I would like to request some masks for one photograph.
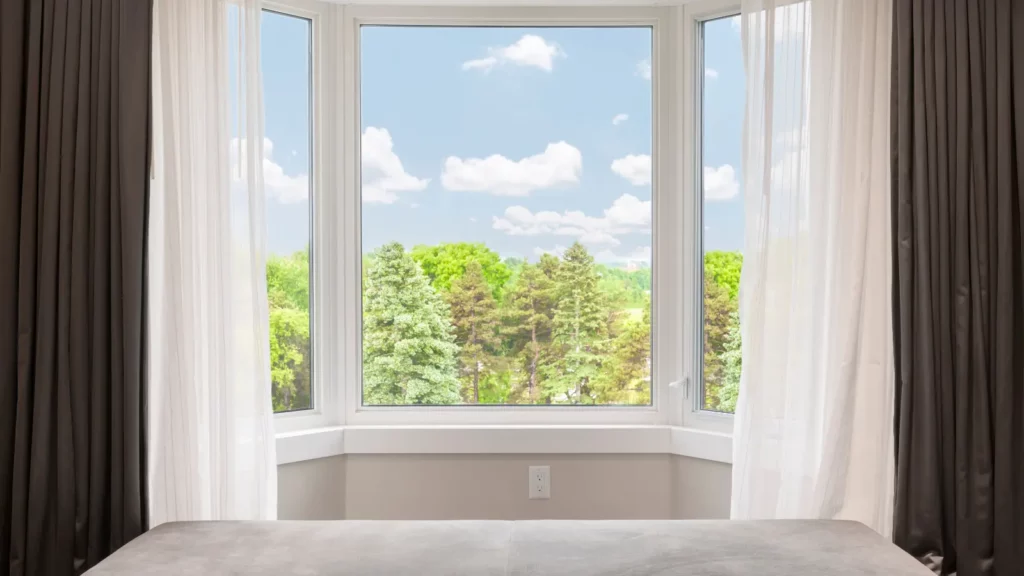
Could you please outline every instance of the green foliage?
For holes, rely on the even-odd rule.
[[[510,340],[511,355],[517,358],[522,368],[525,381],[521,391],[529,402],[535,403],[539,396],[539,376],[546,358],[545,351],[548,347],[551,339],[551,328],[555,302],[554,279],[545,274],[540,265],[524,264],[519,270],[518,276],[513,287],[509,290],[503,315],[504,333]]]
[[[726,289],[729,297],[733,302],[738,302],[738,292],[743,258],[741,252],[721,251],[711,251],[704,254],[704,276],[718,285]]]
[[[598,277],[594,267],[593,257],[577,242],[565,251],[557,275],[557,294],[558,298],[552,323],[554,342],[559,348],[553,378],[543,384],[549,396],[563,397],[570,403],[593,403],[596,399],[596,391],[590,389],[590,384],[599,376],[607,335],[607,314],[603,297],[598,288]]]
[[[452,281],[464,274],[470,261],[480,263],[483,275],[496,299],[501,297],[501,291],[511,274],[510,270],[501,260],[499,255],[481,243],[446,243],[433,246],[420,245],[413,248],[412,257],[420,266],[429,279],[432,286],[438,290],[447,291],[451,289]]]
[[[457,340],[460,347],[459,365],[466,384],[463,388],[463,398],[474,403],[479,403],[479,382],[482,374],[493,364],[494,351],[499,344],[499,337],[497,331],[499,320],[497,304],[486,281],[480,263],[474,260],[467,263],[464,275],[454,278],[447,294],[447,300],[450,306]]]
[[[457,367],[458,346],[455,342],[449,307],[434,290],[412,257],[405,252],[401,244],[391,243],[380,248],[374,253],[364,286],[363,325],[363,386],[364,402],[371,404],[452,404],[460,401]]]
[[[398,244],[391,244],[363,257],[364,310],[364,401],[370,404],[448,404],[466,401],[484,404],[547,403],[645,404],[650,402],[651,270],[647,267],[631,270],[596,264],[585,248],[575,243],[561,258],[545,253],[535,264],[515,257],[500,261],[498,255],[481,244],[444,244],[432,247],[418,246],[410,255]],[[285,256],[269,256],[267,263],[271,366],[274,411],[301,409],[311,407],[311,378],[309,252],[304,250]],[[743,256],[730,252],[709,252],[705,257],[704,325],[705,409],[734,412],[743,364],[738,311],[738,287]]]
[[[742,265],[742,255],[737,252],[714,251],[705,254],[704,327],[704,407],[710,410],[733,412],[737,401],[742,362],[738,305],[738,290]]]
[[[302,250],[287,256],[270,256],[266,264],[267,288],[269,311],[269,322],[272,398],[274,410],[279,411],[310,408],[311,404],[311,363],[309,297],[309,265],[308,250]]]

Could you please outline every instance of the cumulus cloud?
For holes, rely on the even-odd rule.
[[[629,116],[627,115],[629,114],[621,113],[615,115],[611,121],[613,125],[618,125],[628,120]]]
[[[430,179],[420,179],[407,173],[398,157],[393,150],[393,142],[389,130],[369,126],[362,135],[361,157],[362,169],[362,198],[364,202],[392,204],[398,199],[397,193],[420,191],[426,188]]]
[[[716,79],[719,77],[719,73],[716,69],[712,68],[705,68],[705,77],[711,79]]]
[[[652,256],[652,248],[649,246],[640,246],[625,254],[618,254],[611,250],[606,249],[598,252],[594,255],[595,261],[608,264],[628,264],[632,263],[641,264],[650,264]]]
[[[486,192],[497,196],[525,196],[536,190],[578,184],[582,169],[582,156],[579,150],[565,141],[548,144],[543,153],[516,160],[512,160],[497,154],[482,158],[462,158],[451,156],[445,160],[441,179],[443,187],[452,191]]]
[[[488,72],[498,65],[507,63],[520,66],[534,67],[549,72],[553,71],[554,59],[566,56],[557,44],[545,41],[542,37],[527,33],[516,42],[508,46],[500,47],[493,47],[488,50],[489,55],[484,58],[469,60],[462,64],[462,70],[480,70]]]
[[[709,201],[719,201],[733,199],[738,193],[739,187],[733,167],[727,163],[716,168],[707,166],[703,166],[703,183],[705,199]]]
[[[513,236],[555,235],[573,237],[582,243],[597,246],[616,246],[622,242],[615,236],[632,233],[650,233],[651,223],[651,201],[642,201],[631,194],[624,194],[613,202],[612,206],[604,210],[602,216],[589,216],[580,211],[566,211],[561,213],[552,211],[533,212],[522,206],[512,206],[506,209],[502,217],[493,216],[493,228]]]
[[[621,158],[614,160],[611,165],[611,170],[626,179],[635,186],[647,185],[651,183],[651,157],[648,155],[635,155],[631,154]]]
[[[286,174],[282,166],[274,161],[273,157],[274,147],[273,142],[265,137],[263,141],[262,161],[265,193],[269,197],[283,204],[290,204],[307,200],[310,188],[308,174],[300,174],[293,176]],[[233,138],[229,145],[229,156],[231,169],[232,186],[239,186],[243,185],[246,162],[244,139]],[[242,143],[240,155],[240,142]]]
[[[636,68],[636,74],[641,77],[647,80],[650,80],[652,75],[652,69],[650,61],[648,59],[644,59],[637,63]]]

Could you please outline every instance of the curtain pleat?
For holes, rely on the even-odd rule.
[[[150,122],[150,2],[143,0],[9,0],[0,5],[0,265],[0,463],[0,575],[79,574],[145,530],[145,273]]]
[[[895,430],[897,438],[894,540],[937,573],[967,575],[1010,575],[1024,572],[1024,225],[1021,173],[1024,137],[1024,3],[1007,0],[896,0],[894,13],[892,117],[895,345],[897,361]]]

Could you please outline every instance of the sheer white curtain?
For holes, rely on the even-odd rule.
[[[264,206],[262,165],[244,159],[263,157],[262,97],[259,70],[260,1],[256,0],[156,0],[154,8],[153,74],[154,152],[150,222],[149,461],[151,526],[174,520],[233,519],[272,519],[276,517],[276,463],[270,385],[268,324],[264,253]]]
[[[833,518],[858,520],[887,536],[891,530],[893,473],[893,375],[889,193],[889,107],[891,0],[810,0],[802,2],[744,0],[740,19],[748,86],[744,140],[745,248],[741,295],[743,367],[734,438],[732,517],[737,518]]]

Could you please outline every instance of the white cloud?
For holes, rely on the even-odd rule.
[[[650,264],[652,256],[652,250],[651,246],[640,246],[631,251],[626,254],[620,255],[611,250],[606,249],[598,252],[594,255],[595,260],[602,263],[613,264],[618,264],[641,263]]]
[[[298,155],[298,154],[297,150],[292,150],[291,153],[292,156],[294,157]]]
[[[548,144],[544,152],[515,161],[497,154],[482,158],[462,158],[451,156],[445,160],[441,178],[442,184],[447,190],[486,192],[500,196],[527,196],[533,191],[578,183],[582,169],[582,156],[579,150],[565,141]]]
[[[263,145],[263,157],[262,161],[265,192],[267,196],[283,204],[297,203],[308,199],[310,186],[308,174],[300,174],[295,176],[287,175],[282,166],[273,161],[273,143],[269,138],[264,138]],[[231,180],[232,186],[243,186],[246,153],[243,146],[243,154],[239,155],[239,138],[233,138],[229,145],[229,157],[231,168]],[[239,164],[240,158],[242,163],[240,169]]]
[[[475,217],[469,217],[469,221],[472,223],[476,223],[477,222],[477,218]]]
[[[421,204],[417,203],[414,202],[409,205],[411,209],[415,209],[419,207],[420,205]]]
[[[738,193],[739,187],[733,167],[727,163],[716,168],[707,166],[703,166],[703,182],[705,199],[709,201],[719,201],[733,199]]]
[[[611,165],[611,170],[626,179],[635,186],[647,185],[651,183],[651,157],[648,155],[635,155],[631,154],[621,158],[614,160]]]
[[[719,77],[719,73],[716,69],[710,68],[706,68],[705,71],[705,77],[711,79],[716,79]]]
[[[651,201],[642,201],[631,194],[624,194],[613,202],[612,206],[604,210],[601,217],[589,216],[580,211],[567,211],[560,213],[552,211],[533,212],[522,206],[511,206],[505,210],[503,217],[493,216],[493,228],[513,236],[553,235],[574,237],[582,243],[590,245],[616,246],[622,243],[615,236],[632,233],[650,233],[651,223]]]
[[[650,80],[652,75],[652,69],[650,61],[645,59],[637,63],[636,68],[636,74],[647,80]]]
[[[362,165],[362,198],[364,202],[392,204],[396,201],[398,192],[411,192],[424,190],[429,183],[429,179],[421,179],[406,173],[400,160],[393,150],[393,142],[388,130],[382,128],[368,127],[362,135],[361,157]]]
[[[628,120],[629,116],[627,115],[629,114],[621,113],[615,115],[612,120],[612,125],[618,125]]]
[[[489,71],[499,64],[508,63],[520,66],[535,67],[548,72],[552,72],[555,58],[566,56],[557,44],[545,41],[542,37],[531,34],[526,34],[513,44],[503,47],[493,47],[488,50],[489,56],[483,58],[466,61],[462,65],[463,70],[477,70]]]

